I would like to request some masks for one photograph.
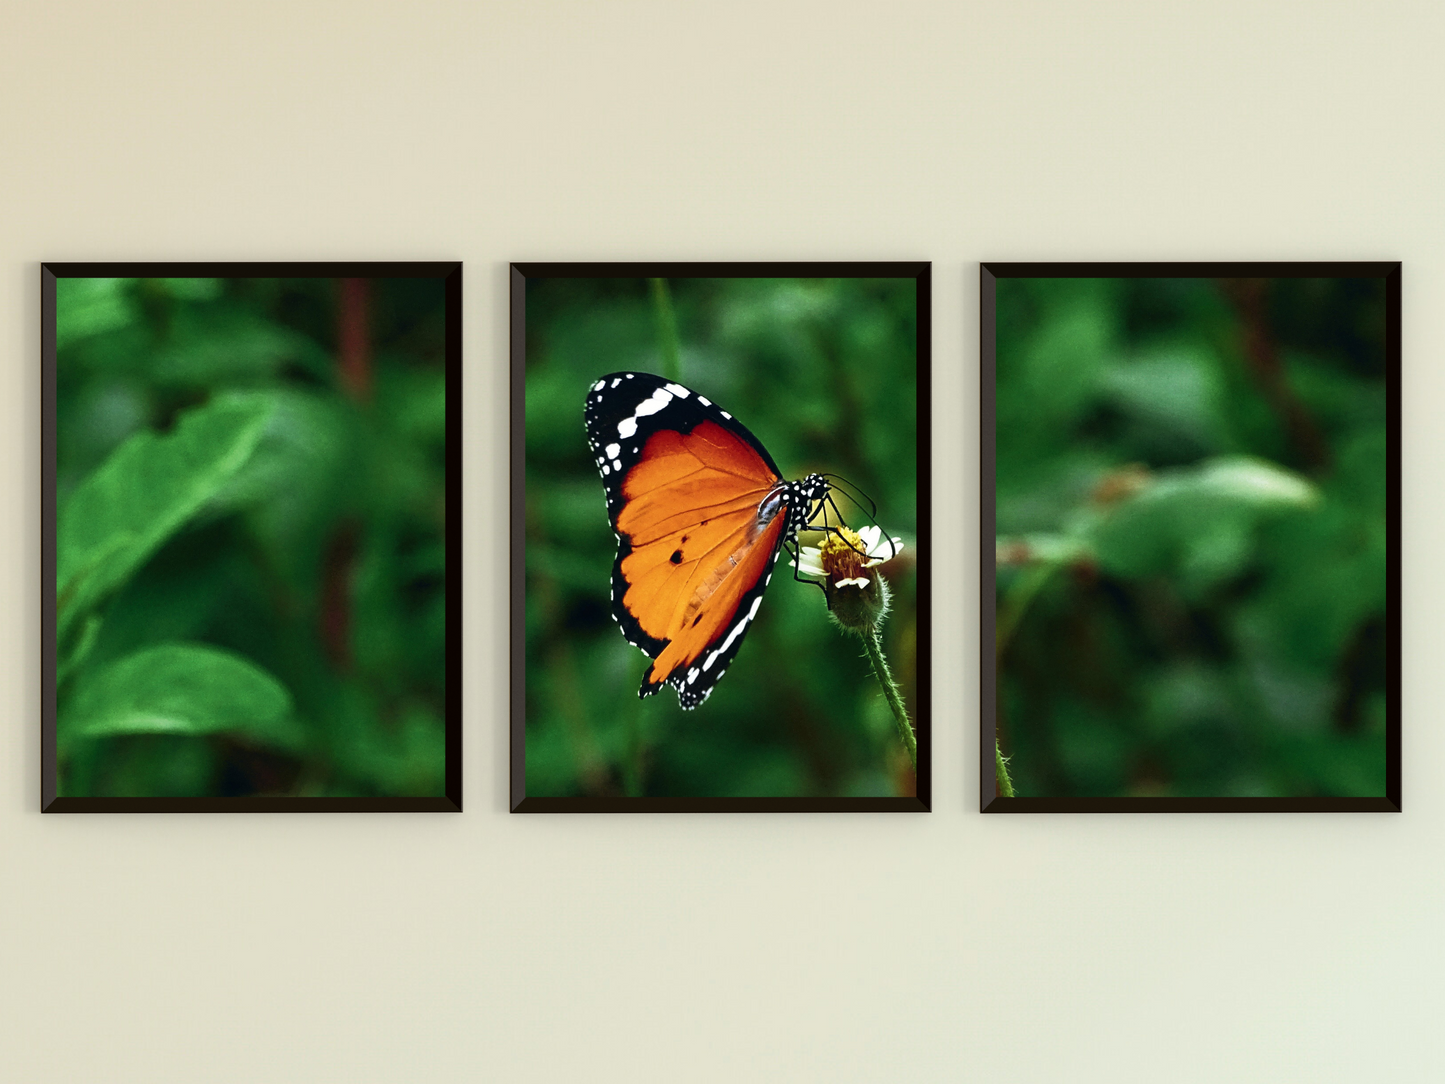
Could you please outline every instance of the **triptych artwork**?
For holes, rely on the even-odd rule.
[[[1400,273],[1398,264],[985,264],[980,268],[978,405],[935,401],[929,263],[520,264],[511,265],[510,802],[513,812],[930,810],[934,726],[979,729],[980,807],[987,812],[1400,809]],[[43,266],[45,576],[43,806],[47,811],[456,810],[461,809],[462,301],[460,264],[48,264]],[[933,501],[979,508],[978,550],[954,537],[947,552],[980,568],[979,620],[959,622],[972,592],[935,611]],[[973,425],[981,433],[977,495],[965,469],[934,473],[930,424]],[[978,701],[936,702],[933,662],[972,687]],[[939,344],[955,366],[963,344]]]

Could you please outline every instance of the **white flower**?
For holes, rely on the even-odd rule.
[[[884,538],[880,527],[870,525],[857,532],[841,527],[831,529],[819,547],[800,547],[797,566],[799,573],[819,581],[824,591],[830,614],[839,627],[859,635],[874,634],[887,613],[889,605],[888,588],[882,577],[871,574],[872,569],[897,555],[902,549],[901,538]]]
[[[885,538],[880,527],[869,524],[855,533],[847,528],[841,528],[827,536],[819,547],[807,546],[800,547],[797,569],[800,574],[825,582],[831,575],[834,588],[853,586],[866,587],[871,580],[864,572],[893,558],[903,549],[902,538]]]

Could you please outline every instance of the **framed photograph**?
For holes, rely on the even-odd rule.
[[[457,263],[42,264],[43,422],[43,809],[48,812],[460,810],[461,265]]]
[[[984,812],[1395,811],[1400,810],[1400,264],[1387,263],[983,264],[981,269],[982,395],[982,654],[981,805]]]
[[[929,437],[930,266],[926,263],[519,264],[511,266],[511,487],[511,808],[517,812],[928,810],[929,806]]]

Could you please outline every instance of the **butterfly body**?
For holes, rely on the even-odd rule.
[[[638,693],[647,697],[667,683],[675,688],[684,709],[704,702],[734,657],[757,612],[779,554],[808,523],[814,505],[828,494],[828,483],[819,475],[786,481],[761,443],[728,413],[689,388],[650,374],[625,372],[606,375],[589,388],[584,411],[589,444],[606,492],[608,514],[619,544],[612,575],[612,614],[628,640],[654,660]]]

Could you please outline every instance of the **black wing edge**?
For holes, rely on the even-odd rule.
[[[608,517],[619,545],[611,578],[611,614],[629,643],[655,660],[670,641],[649,636],[621,603],[628,586],[622,574],[622,563],[632,551],[630,539],[617,530],[617,521],[623,506],[621,482],[636,461],[649,436],[665,428],[687,434],[706,419],[747,440],[777,477],[781,474],[768,452],[746,427],[701,394],[677,382],[649,373],[620,371],[601,376],[587,388],[584,417],[589,447],[604,487]],[[636,418],[636,407],[660,389],[673,391],[673,398],[659,411]],[[617,428],[627,418],[635,418],[636,431],[624,439]],[[604,453],[615,444],[617,454],[609,457]],[[644,687],[644,696],[658,687]]]

